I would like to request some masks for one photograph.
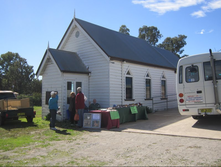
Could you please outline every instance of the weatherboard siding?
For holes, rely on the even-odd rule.
[[[112,61],[110,64],[110,106],[115,105],[123,104],[140,103],[151,108],[153,108],[152,104],[152,100],[145,100],[146,98],[146,86],[145,88],[146,76],[147,72],[148,72],[151,78],[151,85],[152,85],[151,89],[152,97],[156,97],[153,99],[158,101],[156,102],[162,102],[164,103],[157,104],[154,106],[154,110],[164,110],[167,106],[165,102],[164,104],[165,100],[161,100],[161,78],[163,73],[166,77],[167,85],[166,90],[167,88],[167,94],[169,95],[174,94],[176,93],[174,88],[175,86],[175,74],[173,70],[171,70],[142,65],[124,62],[116,61]],[[126,96],[125,89],[126,81],[125,83],[126,74],[128,70],[129,70],[133,79],[133,97],[134,101],[125,101]],[[169,104],[171,105],[167,108],[172,108],[177,107],[176,101],[175,101]],[[122,80],[121,78],[122,75]]]
[[[121,62],[119,61],[111,61],[110,64],[110,106],[122,104],[122,79],[121,70],[122,72],[121,67]]]
[[[44,118],[49,112],[49,106],[45,104],[46,100],[46,92],[49,91],[58,91],[59,100],[58,101],[58,105],[61,106],[62,104],[62,97],[59,96],[63,94],[62,91],[62,79],[61,74],[55,64],[51,61],[47,64],[46,68],[42,77],[42,118]],[[62,119],[61,116],[58,116],[57,119],[60,120]]]
[[[90,38],[87,34],[86,34],[80,29],[76,28],[71,30],[74,32],[66,39],[67,41],[61,47],[62,50],[76,52],[83,62],[89,69],[90,73],[90,77],[89,78],[88,83],[90,86],[88,92],[89,90],[88,98],[88,102],[92,102],[94,98],[96,98],[98,103],[103,107],[109,107],[109,99],[110,95],[109,86],[109,61],[104,57],[99,49]],[[75,32],[77,31],[81,32],[78,38],[75,37]]]

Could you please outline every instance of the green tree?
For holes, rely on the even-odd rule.
[[[155,46],[156,46],[156,43],[158,43],[158,40],[163,37],[161,33],[160,35],[160,32],[157,27],[151,26],[149,27],[144,25],[143,27],[139,28],[139,35],[138,37],[147,41],[150,45]]]
[[[31,91],[37,93],[42,93],[42,80],[34,79],[33,79],[30,86]]]
[[[29,66],[27,63],[26,59],[20,57],[18,53],[7,52],[7,53],[1,55],[0,60],[0,67],[1,87],[2,85],[1,89],[10,90],[17,91],[15,92],[22,93],[31,93],[29,87],[35,75],[34,76],[33,70],[33,66]]]
[[[124,34],[130,35],[129,32],[131,31],[125,26],[127,25],[122,25],[119,30],[119,32],[123,33]]]
[[[187,36],[183,35],[178,35],[178,37],[172,37],[174,38],[168,37],[162,42],[162,43],[158,45],[158,47],[168,50],[177,55],[180,57],[180,54],[182,54],[184,50],[185,49],[181,49],[187,44],[185,40],[186,40]]]

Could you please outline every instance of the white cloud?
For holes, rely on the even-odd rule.
[[[169,11],[178,11],[180,8],[185,7],[193,6],[201,3],[205,1],[203,0],[132,0],[132,3],[137,4],[141,4],[142,6],[160,14],[163,14]]]
[[[203,29],[199,32],[196,32],[196,34],[201,34],[202,35],[206,33],[211,33],[215,30],[211,29],[210,31],[205,31],[207,30]]]
[[[210,12],[214,10],[219,9],[221,8],[221,0],[132,0],[132,3],[141,5],[145,8],[147,8],[151,11],[156,12],[161,15],[165,14],[166,12],[173,11],[177,11],[181,8],[194,6],[197,5],[203,4],[199,10],[192,13],[191,15],[198,18],[201,17],[205,17],[207,12]]]
[[[204,31],[206,30],[202,29],[200,33],[200,34],[204,34]]]
[[[201,17],[205,17],[206,15],[204,11],[200,10],[200,11],[195,12],[190,15],[194,16],[198,18]]]
[[[212,1],[205,3],[207,4],[201,7],[202,10],[200,10],[191,14],[193,16],[197,17],[197,18],[201,17],[205,17],[206,15],[205,13],[214,11],[215,10],[221,8],[221,0],[210,0]]]
[[[221,8],[221,0],[213,0],[210,2],[206,4],[208,5],[202,6],[202,8],[205,12],[209,12],[214,10],[217,9]]]
[[[207,33],[211,33],[215,30],[212,29]]]

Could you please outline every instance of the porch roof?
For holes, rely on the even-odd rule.
[[[90,73],[89,71],[84,64],[77,54],[78,53],[61,50],[59,50],[50,48],[48,49],[55,61],[61,72],[76,73],[83,73],[87,74]]]

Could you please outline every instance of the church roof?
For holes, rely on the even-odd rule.
[[[118,59],[126,61],[130,61],[136,63],[146,64],[151,65],[168,68],[176,69],[177,63],[179,59],[176,55],[169,51],[159,48],[151,46],[148,42],[142,39],[138,38],[128,35],[115,31],[96,25],[76,18],[75,19],[77,22],[95,42],[111,59]]]

